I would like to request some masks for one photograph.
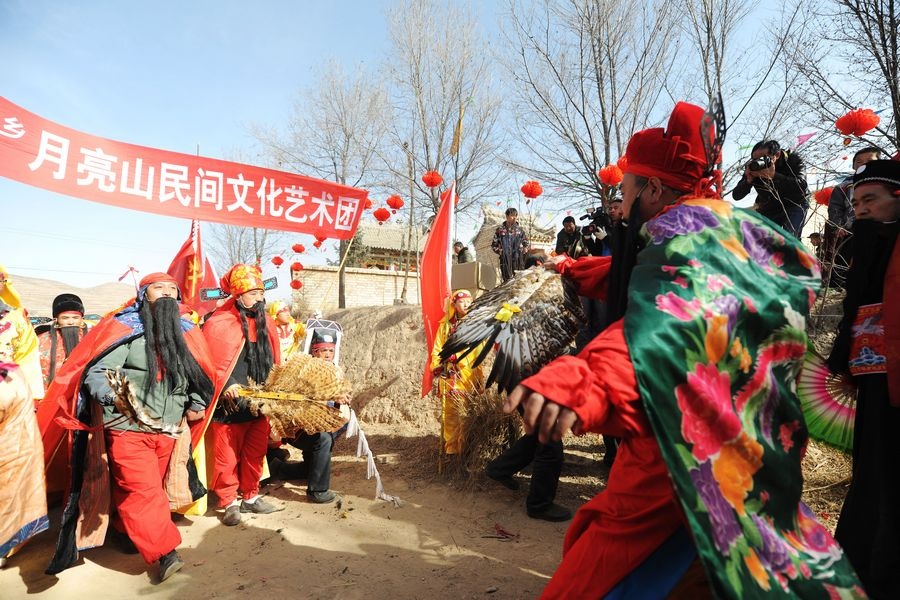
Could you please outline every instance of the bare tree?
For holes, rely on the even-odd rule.
[[[527,152],[525,157],[511,160],[512,166],[562,188],[580,201],[586,196],[602,199],[607,193],[596,177],[597,170],[622,155],[629,136],[653,119],[665,91],[679,45],[674,24],[677,13],[674,3],[662,1],[550,0],[528,3],[510,0],[508,25],[506,35],[512,55],[507,57],[508,67],[513,76],[514,109],[520,116],[516,120],[519,141]]]
[[[818,127],[822,134],[816,139],[820,144],[833,143],[838,135],[833,122],[849,110],[860,107],[868,107],[880,111],[882,119],[878,127],[861,141],[865,144],[879,146],[890,153],[900,148],[896,127],[900,114],[900,40],[900,16],[893,0],[833,0],[823,3],[813,3],[806,0],[797,0],[808,16],[804,33],[796,38],[784,60],[799,73],[800,78],[795,101],[802,106],[809,126]]]
[[[477,209],[483,199],[496,193],[496,188],[505,175],[497,158],[502,149],[500,118],[502,105],[493,80],[491,54],[482,38],[475,14],[456,3],[433,0],[404,0],[393,7],[388,16],[392,48],[387,67],[392,85],[392,101],[395,111],[394,144],[386,159],[395,190],[405,194],[407,189],[415,196],[411,200],[423,209],[423,219],[435,213],[439,205],[438,190],[425,187],[420,178],[425,171],[437,169],[448,183],[454,179],[460,200],[456,211],[469,214]],[[461,122],[461,135],[455,135]],[[412,160],[412,169],[408,169],[408,160]]]
[[[255,137],[267,147],[281,168],[316,176],[354,187],[371,182],[379,175],[380,157],[388,135],[390,110],[385,92],[371,75],[360,68],[351,76],[346,76],[342,67],[338,63],[330,62],[323,67],[315,86],[303,92],[295,103],[293,116],[288,123],[286,136],[280,136],[276,129],[255,128]],[[338,307],[345,308],[345,283],[344,270],[349,242],[343,239],[339,245],[340,268],[338,284]]]
[[[284,237],[284,232],[236,226],[213,224],[208,249],[219,273],[224,273],[232,266],[239,263],[250,264],[260,264],[264,257],[277,254]]]

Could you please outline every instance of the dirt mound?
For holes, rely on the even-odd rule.
[[[355,405],[360,406],[359,415],[365,422],[404,425],[412,431],[427,432],[439,432],[439,406],[433,395],[420,398],[421,380],[427,354],[420,306],[380,306],[339,310],[326,317],[340,323],[344,331],[341,350],[341,365],[354,385]]]
[[[22,297],[23,304],[30,314],[34,316],[52,316],[52,301],[58,295],[64,293],[73,293],[79,296],[85,305],[86,313],[96,313],[102,315],[118,307],[125,301],[134,296],[134,286],[118,283],[108,283],[88,288],[80,288],[56,281],[36,278],[31,278],[11,273],[11,278],[16,289]]]

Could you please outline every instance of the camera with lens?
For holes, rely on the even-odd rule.
[[[612,227],[612,222],[607,212],[601,207],[597,208],[589,207],[584,215],[579,218],[581,220],[586,220],[590,219],[590,223],[586,225],[582,226],[582,236],[587,238],[601,229],[607,230]]]
[[[751,171],[760,171],[771,167],[772,163],[772,158],[766,154],[755,159],[752,159],[746,163],[746,167]]]

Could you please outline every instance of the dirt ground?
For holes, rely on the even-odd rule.
[[[355,387],[357,409],[388,493],[401,497],[401,507],[374,498],[375,480],[366,480],[366,462],[355,457],[356,439],[340,439],[335,448],[331,487],[341,496],[341,504],[314,505],[307,501],[302,482],[273,482],[262,491],[286,510],[269,515],[247,515],[238,527],[222,527],[217,512],[176,520],[183,539],[179,550],[187,565],[163,585],[156,585],[139,555],[123,555],[114,544],[86,551],[77,565],[54,577],[43,574],[55,543],[55,530],[38,535],[0,571],[0,598],[25,598],[36,593],[41,598],[179,598],[298,597],[318,599],[397,598],[534,598],[540,593],[561,558],[562,541],[568,524],[532,520],[525,515],[528,474],[520,475],[521,490],[510,491],[476,473],[459,472],[438,474],[438,407],[434,398],[418,399],[425,347],[418,307],[399,306],[349,310],[331,315],[343,324],[345,333],[341,362]],[[812,443],[804,466],[808,503],[832,529],[848,484],[850,458],[827,447]],[[599,435],[566,438],[566,456],[557,502],[574,509],[603,489],[608,471],[601,461],[603,446]],[[53,524],[59,522],[59,510],[50,515]]]

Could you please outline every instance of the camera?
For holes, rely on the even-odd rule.
[[[602,207],[598,208],[590,207],[586,209],[586,213],[578,218],[581,220],[586,220],[590,219],[590,223],[582,227],[582,237],[589,237],[601,228],[607,230],[612,227],[612,222],[607,212]]]
[[[766,169],[772,166],[772,159],[769,155],[764,155],[759,157],[755,159],[752,159],[746,163],[746,167],[751,171],[758,171]]]

